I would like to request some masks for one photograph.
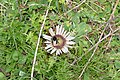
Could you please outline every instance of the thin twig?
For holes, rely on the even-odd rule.
[[[73,66],[77,61],[76,57],[74,60],[70,65]]]
[[[114,35],[111,35],[111,36],[108,43],[106,47],[106,50],[104,51],[108,50],[110,44],[112,40],[112,36]]]
[[[79,77],[77,78],[80,79],[81,79],[82,75],[90,62],[95,53],[95,52],[97,49],[98,45],[97,45],[93,52],[93,53],[86,64],[85,65]]]
[[[48,14],[48,13],[52,0],[50,0],[48,8],[44,17],[44,20],[42,26],[41,24],[41,29],[40,30],[38,39],[36,48],[35,52],[34,57],[32,68],[31,75],[31,80],[33,80],[34,67],[36,62],[37,53],[40,41],[40,39],[42,32],[46,19],[46,18]]]
[[[116,0],[116,2],[111,15],[110,18],[111,20],[113,18],[116,8],[119,2],[119,0]]]
[[[1,3],[0,4],[1,6],[7,9],[8,8]]]
[[[98,12],[94,10],[96,9],[94,9],[87,3],[85,3],[88,7],[96,13]]]
[[[105,22],[101,24],[100,23],[100,27],[96,29],[98,31],[102,29],[102,27],[107,23]]]
[[[28,2],[28,0],[26,0],[24,3],[24,7]]]
[[[89,2],[95,5],[103,10],[105,9],[93,2]]]
[[[65,13],[64,12],[65,15],[72,11],[73,10],[77,8],[82,5],[82,4],[86,2],[86,0],[83,1],[78,5],[74,7]]]
[[[112,36],[114,35],[111,35],[108,43],[105,50],[101,53],[103,54],[107,49],[108,51],[108,48],[110,44],[111,40],[112,42]]]
[[[85,37],[93,46],[93,43],[86,34]]]

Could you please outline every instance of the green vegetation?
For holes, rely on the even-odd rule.
[[[53,53],[52,55],[48,54],[44,48],[44,40],[45,39],[41,38],[40,45],[38,50],[37,57],[34,74],[34,80],[77,80],[83,70],[85,70],[81,78],[83,80],[119,80],[120,78],[120,21],[120,4],[119,0],[52,0],[47,18],[42,33],[48,34],[48,29],[57,25],[62,25],[67,30],[73,33],[76,38],[75,39],[76,44],[73,49],[70,50],[70,53],[57,56]],[[0,0],[0,80],[30,80],[32,65],[38,37],[40,28],[43,22],[46,10],[48,9],[48,5],[51,0]],[[116,1],[119,1],[118,5]],[[86,63],[90,63],[87,66]],[[115,5],[117,6],[115,9]],[[92,48],[92,50],[88,49]],[[86,69],[85,67],[86,64]]]

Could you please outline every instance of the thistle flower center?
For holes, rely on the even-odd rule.
[[[66,41],[64,37],[60,35],[56,35],[52,37],[52,44],[55,48],[60,49],[65,45]]]

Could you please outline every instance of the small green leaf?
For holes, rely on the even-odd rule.
[[[28,36],[27,34],[26,42],[32,38],[33,37],[33,33],[31,32],[29,32]]]
[[[84,79],[82,80],[90,80],[89,75],[89,73],[84,73]]]
[[[50,18],[51,20],[55,20],[59,17],[55,15],[51,15]]]
[[[115,65],[116,69],[120,69],[120,61],[116,60],[115,63]]]
[[[50,70],[51,66],[52,68],[55,63],[56,62],[54,58],[52,57],[50,57],[49,60],[49,67],[48,70],[49,68]]]
[[[78,47],[79,51],[78,55],[80,56],[83,52],[83,45],[81,41],[78,41],[79,43]],[[80,45],[80,46],[79,47],[79,45]]]
[[[14,51],[12,56],[13,60],[17,61],[18,59],[18,58],[19,54],[18,56],[19,52],[18,51]]]
[[[24,76],[25,74],[25,72],[21,71],[19,72],[19,76]]]
[[[59,0],[59,3],[65,4],[65,0]]]
[[[72,18],[72,23],[73,21],[76,25],[80,22],[79,15],[78,17],[79,13],[70,13],[72,14],[68,13],[71,15],[73,15]]]
[[[26,56],[22,57],[24,56],[20,56],[19,59],[18,63],[20,64],[24,64],[26,61],[27,57]]]
[[[5,80],[5,76],[1,71],[0,74],[0,80]]]
[[[56,0],[55,4],[57,9],[58,9],[59,11],[60,7],[58,0]]]

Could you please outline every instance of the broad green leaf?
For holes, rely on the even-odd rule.
[[[77,36],[81,36],[92,31],[91,27],[87,24],[83,22],[81,23],[76,27],[77,35]]]

